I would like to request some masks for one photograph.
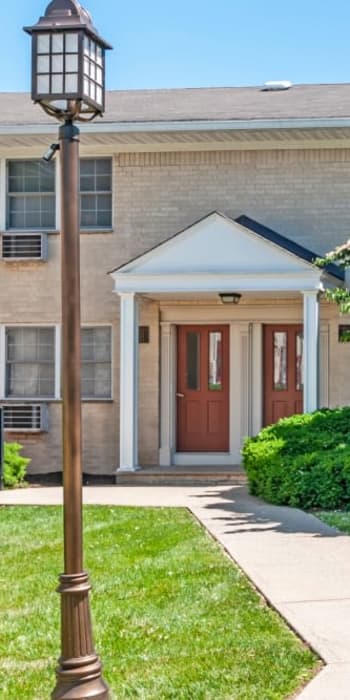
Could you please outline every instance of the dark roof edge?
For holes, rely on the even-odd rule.
[[[260,236],[302,259],[314,265],[315,265],[315,260],[321,256],[271,229],[265,226],[245,215],[242,215],[235,219],[236,222]],[[340,280],[344,281],[345,275],[343,270],[333,263],[328,263],[323,269],[330,274]]]

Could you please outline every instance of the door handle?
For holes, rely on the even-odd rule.
[[[176,396],[180,398],[184,398],[185,395],[182,393],[177,392],[176,395]]]

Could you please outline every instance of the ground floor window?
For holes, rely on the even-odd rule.
[[[60,383],[61,368],[60,335],[60,326],[50,326],[46,327],[36,326],[0,326],[0,399],[37,399],[56,400],[61,398]],[[96,400],[110,399],[112,395],[112,380],[111,357],[112,334],[110,326],[95,326],[81,328],[81,395],[83,399]]]
[[[93,398],[100,399],[111,398],[111,327],[86,327],[82,329],[82,353],[81,360],[82,364],[81,371],[82,393],[82,398]]]
[[[7,327],[5,334],[5,397],[36,398],[54,398],[55,394],[55,327]]]

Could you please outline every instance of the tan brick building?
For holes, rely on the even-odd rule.
[[[348,193],[350,180],[350,85],[316,85],[269,91],[247,88],[109,92],[105,118],[81,128],[81,258],[84,473],[110,475],[120,468],[133,471],[137,466],[207,464],[216,467],[238,463],[241,440],[270,421],[296,411],[350,402],[349,345],[338,341],[348,320],[322,298],[322,289],[339,283],[339,270],[321,271],[313,265],[314,255],[324,253],[350,236]],[[32,460],[32,474],[61,471],[60,304],[60,200],[57,160],[45,165],[40,159],[49,144],[57,138],[55,123],[31,105],[28,95],[3,94],[0,128],[0,222],[2,237],[0,271],[0,401],[6,408],[7,439],[19,438]],[[240,295],[239,303],[232,303],[232,293]]]

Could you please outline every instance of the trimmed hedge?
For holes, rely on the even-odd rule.
[[[284,419],[261,430],[257,437],[246,438],[242,451],[243,461],[248,477],[250,492],[271,503],[299,507],[306,509],[313,508],[329,509],[350,507],[350,407],[333,409],[322,409],[311,414],[297,415]]]

